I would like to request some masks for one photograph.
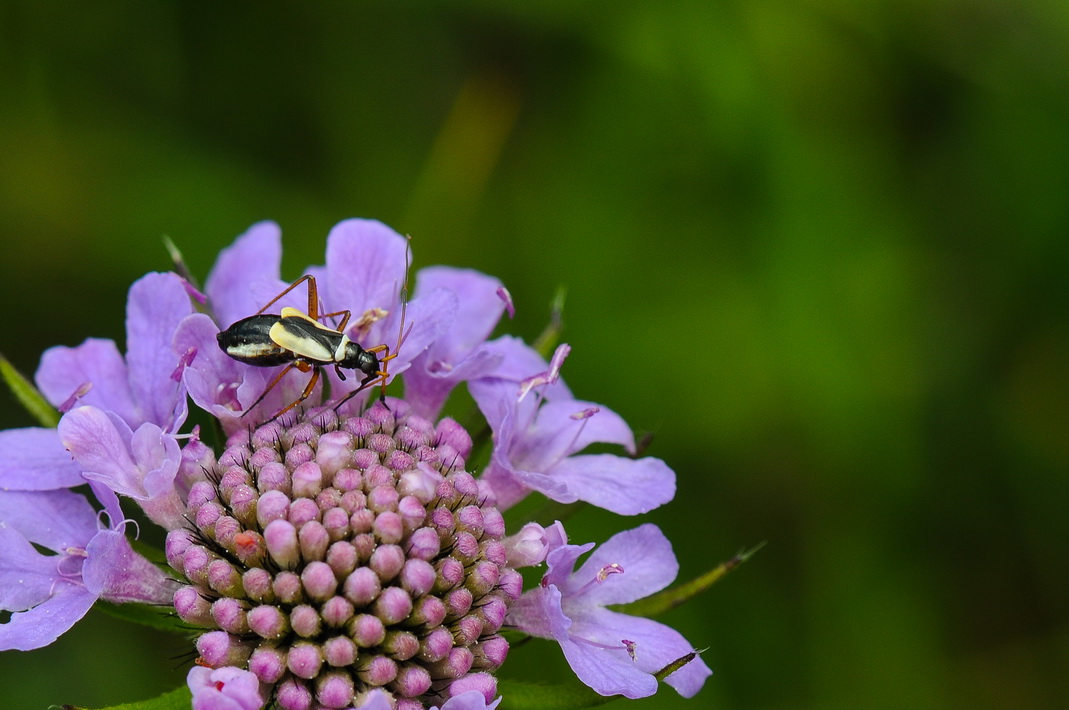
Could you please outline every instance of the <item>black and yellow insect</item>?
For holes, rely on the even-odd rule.
[[[402,341],[407,295],[407,283],[403,290],[401,324],[397,345],[392,353],[388,345],[384,344],[365,349],[346,335],[345,330],[351,315],[349,310],[318,314],[319,302],[315,276],[307,275],[296,281],[276,296],[255,314],[234,323],[218,334],[217,340],[224,353],[238,361],[260,367],[287,365],[268,385],[263,392],[246,410],[246,414],[258,405],[289,371],[295,368],[303,372],[312,371],[312,375],[299,398],[273,415],[267,422],[272,421],[305,401],[319,380],[322,368],[333,365],[340,380],[346,379],[343,369],[359,371],[364,375],[360,385],[337,402],[335,410],[364,389],[381,383],[382,391],[380,397],[384,399],[388,373],[388,362],[396,357]],[[295,288],[306,281],[308,285],[308,302],[307,313],[285,306],[278,315],[263,312]],[[337,329],[324,325],[319,319],[341,316]]]

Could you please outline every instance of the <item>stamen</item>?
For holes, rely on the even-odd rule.
[[[62,414],[67,412],[75,406],[78,401],[87,394],[92,388],[92,382],[85,382],[80,385],[57,409]]]
[[[515,318],[515,307],[510,292],[504,286],[500,286],[496,291],[496,295],[504,302],[507,313],[508,312],[510,319]]]
[[[192,363],[198,351],[197,346],[190,346],[181,356],[175,369],[170,376],[171,381],[180,382],[184,371],[187,366]]]
[[[581,595],[603,582],[612,575],[624,573],[624,569],[619,563],[612,563],[605,566],[598,571],[594,578],[574,593],[575,597]]]
[[[571,349],[568,344],[561,344],[555,351],[547,371],[532,376],[524,380],[520,384],[517,401],[522,401],[529,392],[535,388],[554,384],[559,380],[561,368]]]

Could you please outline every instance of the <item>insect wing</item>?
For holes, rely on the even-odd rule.
[[[270,339],[279,346],[293,352],[296,356],[319,363],[333,363],[338,340],[342,337],[340,333],[322,328],[305,317],[287,316],[279,319],[270,329]]]

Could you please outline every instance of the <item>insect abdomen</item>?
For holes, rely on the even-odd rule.
[[[236,360],[253,366],[270,367],[294,361],[294,353],[274,343],[269,336],[270,327],[279,320],[277,316],[266,314],[261,314],[249,317],[236,322],[217,336],[217,340],[222,351]]]

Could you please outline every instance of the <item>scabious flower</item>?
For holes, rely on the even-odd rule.
[[[504,512],[534,492],[563,503],[583,501],[626,515],[645,512],[672,499],[675,474],[657,458],[635,458],[634,436],[618,414],[574,397],[559,375],[569,347],[561,346],[549,362],[517,338],[488,339],[512,301],[500,281],[476,272],[446,267],[423,268],[408,289],[409,242],[378,221],[348,220],[335,226],[327,238],[326,264],[306,270],[307,278],[290,288],[280,279],[281,234],[274,223],[256,224],[221,253],[201,292],[174,274],[150,274],[131,288],[127,322],[129,349],[124,359],[108,340],[47,351],[36,377],[42,392],[64,414],[57,428],[0,432],[0,566],[0,584],[32,571],[31,584],[0,589],[0,609],[17,612],[0,630],[6,648],[45,646],[83,615],[95,599],[172,604],[185,629],[194,628],[198,663],[186,679],[195,710],[366,708],[372,710],[492,710],[498,705],[496,673],[508,656],[504,625],[558,641],[580,679],[602,694],[648,695],[656,689],[655,672],[691,652],[682,637],[661,624],[625,617],[603,609],[659,590],[676,575],[670,547],[653,525],[611,539],[573,576],[571,567],[590,546],[568,545],[563,526],[513,521],[518,532],[507,536]],[[312,373],[251,366],[226,355],[217,336],[236,320],[285,308],[315,314],[327,330],[348,310],[344,336],[376,355],[384,383],[403,375],[405,398],[382,398],[359,371],[344,371],[325,358],[306,364],[321,368],[322,379],[310,388]],[[166,576],[129,550],[116,495],[132,500],[167,533],[164,554],[174,577]],[[440,415],[453,389],[466,384],[492,434],[492,449],[478,476],[472,437],[456,420]],[[221,428],[225,446],[214,452],[196,429],[183,434],[188,398]],[[697,658],[666,678],[684,695],[696,693],[709,670]],[[549,563],[542,587],[524,593],[519,567]],[[87,499],[67,489],[86,482],[106,511],[109,525],[100,525]],[[598,591],[588,588],[610,558],[625,570]],[[593,443],[620,445],[625,455],[583,453]],[[646,546],[657,562],[623,550],[618,539]],[[36,614],[54,619],[35,638],[25,630]],[[30,543],[58,554],[43,557]]]

